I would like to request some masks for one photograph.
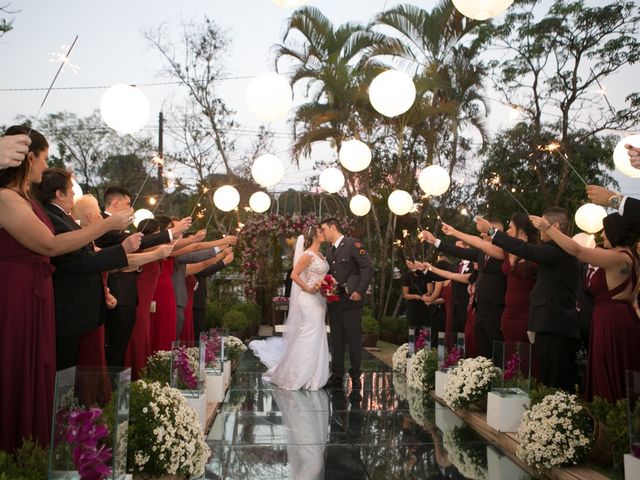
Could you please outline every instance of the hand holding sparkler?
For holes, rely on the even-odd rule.
[[[431,232],[427,230],[423,230],[419,235],[419,239],[424,242],[425,241],[431,245],[435,244],[437,239]]]
[[[107,222],[110,230],[124,230],[133,220],[133,207],[128,209],[114,213],[103,221]]]
[[[22,135],[12,135],[0,137],[0,169],[15,167],[19,166],[28,154],[31,141],[29,136],[21,134]]]
[[[452,236],[456,237],[457,235],[455,234],[459,233],[455,228],[443,222],[441,226],[442,231],[445,235]]]
[[[640,147],[635,147],[632,145],[628,144],[624,146],[628,151],[629,161],[630,159],[631,166],[635,168],[640,169]]]
[[[607,207],[612,197],[619,195],[618,193],[601,186],[595,185],[588,185],[586,188],[586,192],[589,199],[592,203],[603,206]]]
[[[171,228],[171,232],[174,239],[179,238],[183,233],[189,229],[192,223],[191,216],[185,217],[178,222],[174,222],[174,226]]]
[[[206,235],[206,230],[199,230],[199,231],[195,233],[194,237],[196,242],[200,242],[204,240]]]
[[[551,226],[544,218],[537,216],[530,215],[529,218],[535,228],[541,231],[545,231],[549,229]]]
[[[236,245],[238,240],[238,237],[236,236],[230,235],[224,237],[225,244],[228,246]]]

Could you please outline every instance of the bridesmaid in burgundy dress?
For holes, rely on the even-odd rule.
[[[125,366],[131,366],[132,380],[137,380],[141,369],[145,366],[147,358],[152,354],[151,329],[151,307],[161,270],[161,261],[154,261],[143,266],[137,280],[138,302],[136,309],[136,321],[129,342],[125,358]],[[137,230],[145,235],[157,233],[160,231],[160,223],[154,219],[147,219],[140,222]]]
[[[630,223],[617,213],[612,213],[603,220],[604,230],[602,235],[605,248],[592,249],[581,245],[548,224],[542,217],[531,217],[534,225],[549,236],[557,245],[580,260],[598,268],[590,279],[588,289],[594,297],[594,305],[591,328],[587,378],[587,396],[589,400],[596,396],[603,398],[612,403],[626,397],[625,376],[626,370],[640,370],[640,322],[634,308],[634,297],[638,281],[638,267],[633,248],[640,235],[637,224]]]
[[[161,350],[171,350],[171,343],[176,340],[177,318],[176,301],[173,287],[172,278],[174,263],[174,258],[170,257],[161,261],[161,269],[156,288],[153,297],[155,304],[155,311],[150,313],[151,333],[151,353]]]
[[[31,437],[45,447],[49,444],[52,414],[55,374],[55,316],[52,278],[53,269],[48,258],[77,250],[112,229],[124,229],[134,211],[130,209],[92,227],[55,236],[49,219],[40,205],[29,197],[30,182],[39,182],[43,172],[47,167],[48,143],[40,133],[25,126],[9,127],[5,135],[28,135],[31,140],[28,156],[19,166],[0,170],[0,277],[10,280],[3,282],[0,292],[0,382],[3,391],[0,397],[0,450],[12,452],[21,445],[24,438]]]
[[[194,341],[193,307],[193,301],[194,293],[197,281],[194,275],[188,275],[185,279],[187,294],[187,303],[184,310],[184,325],[180,336],[180,340],[187,341]]]

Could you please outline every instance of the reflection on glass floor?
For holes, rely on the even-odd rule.
[[[346,379],[342,389],[313,392],[280,390],[260,380],[264,368],[251,352],[246,352],[236,372],[223,407],[218,415],[207,441],[213,452],[205,473],[207,479],[249,480],[254,479],[336,480],[365,479],[503,479],[516,480],[532,478],[500,451],[477,434],[454,414],[424,394],[408,391],[401,377],[395,377],[388,367],[367,352],[363,352],[362,387],[360,391],[352,391]]]

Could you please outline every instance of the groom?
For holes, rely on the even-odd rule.
[[[374,270],[370,256],[359,241],[352,238],[346,238],[337,219],[329,218],[322,222],[321,229],[326,242],[330,244],[327,258],[330,268],[330,273],[336,279],[338,286],[339,301],[328,304],[331,334],[332,375],[327,383],[327,387],[341,387],[343,383],[345,347],[348,343],[351,368],[349,372],[352,380],[352,388],[361,389],[360,374],[360,368],[362,348],[361,329],[362,312],[365,294],[373,278]]]

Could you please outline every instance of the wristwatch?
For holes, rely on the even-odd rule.
[[[615,193],[609,199],[607,204],[608,208],[615,209],[613,210],[618,210],[622,201],[623,197],[621,194]]]
[[[487,234],[492,237],[494,236],[497,230],[495,227],[491,227],[487,230]]]

